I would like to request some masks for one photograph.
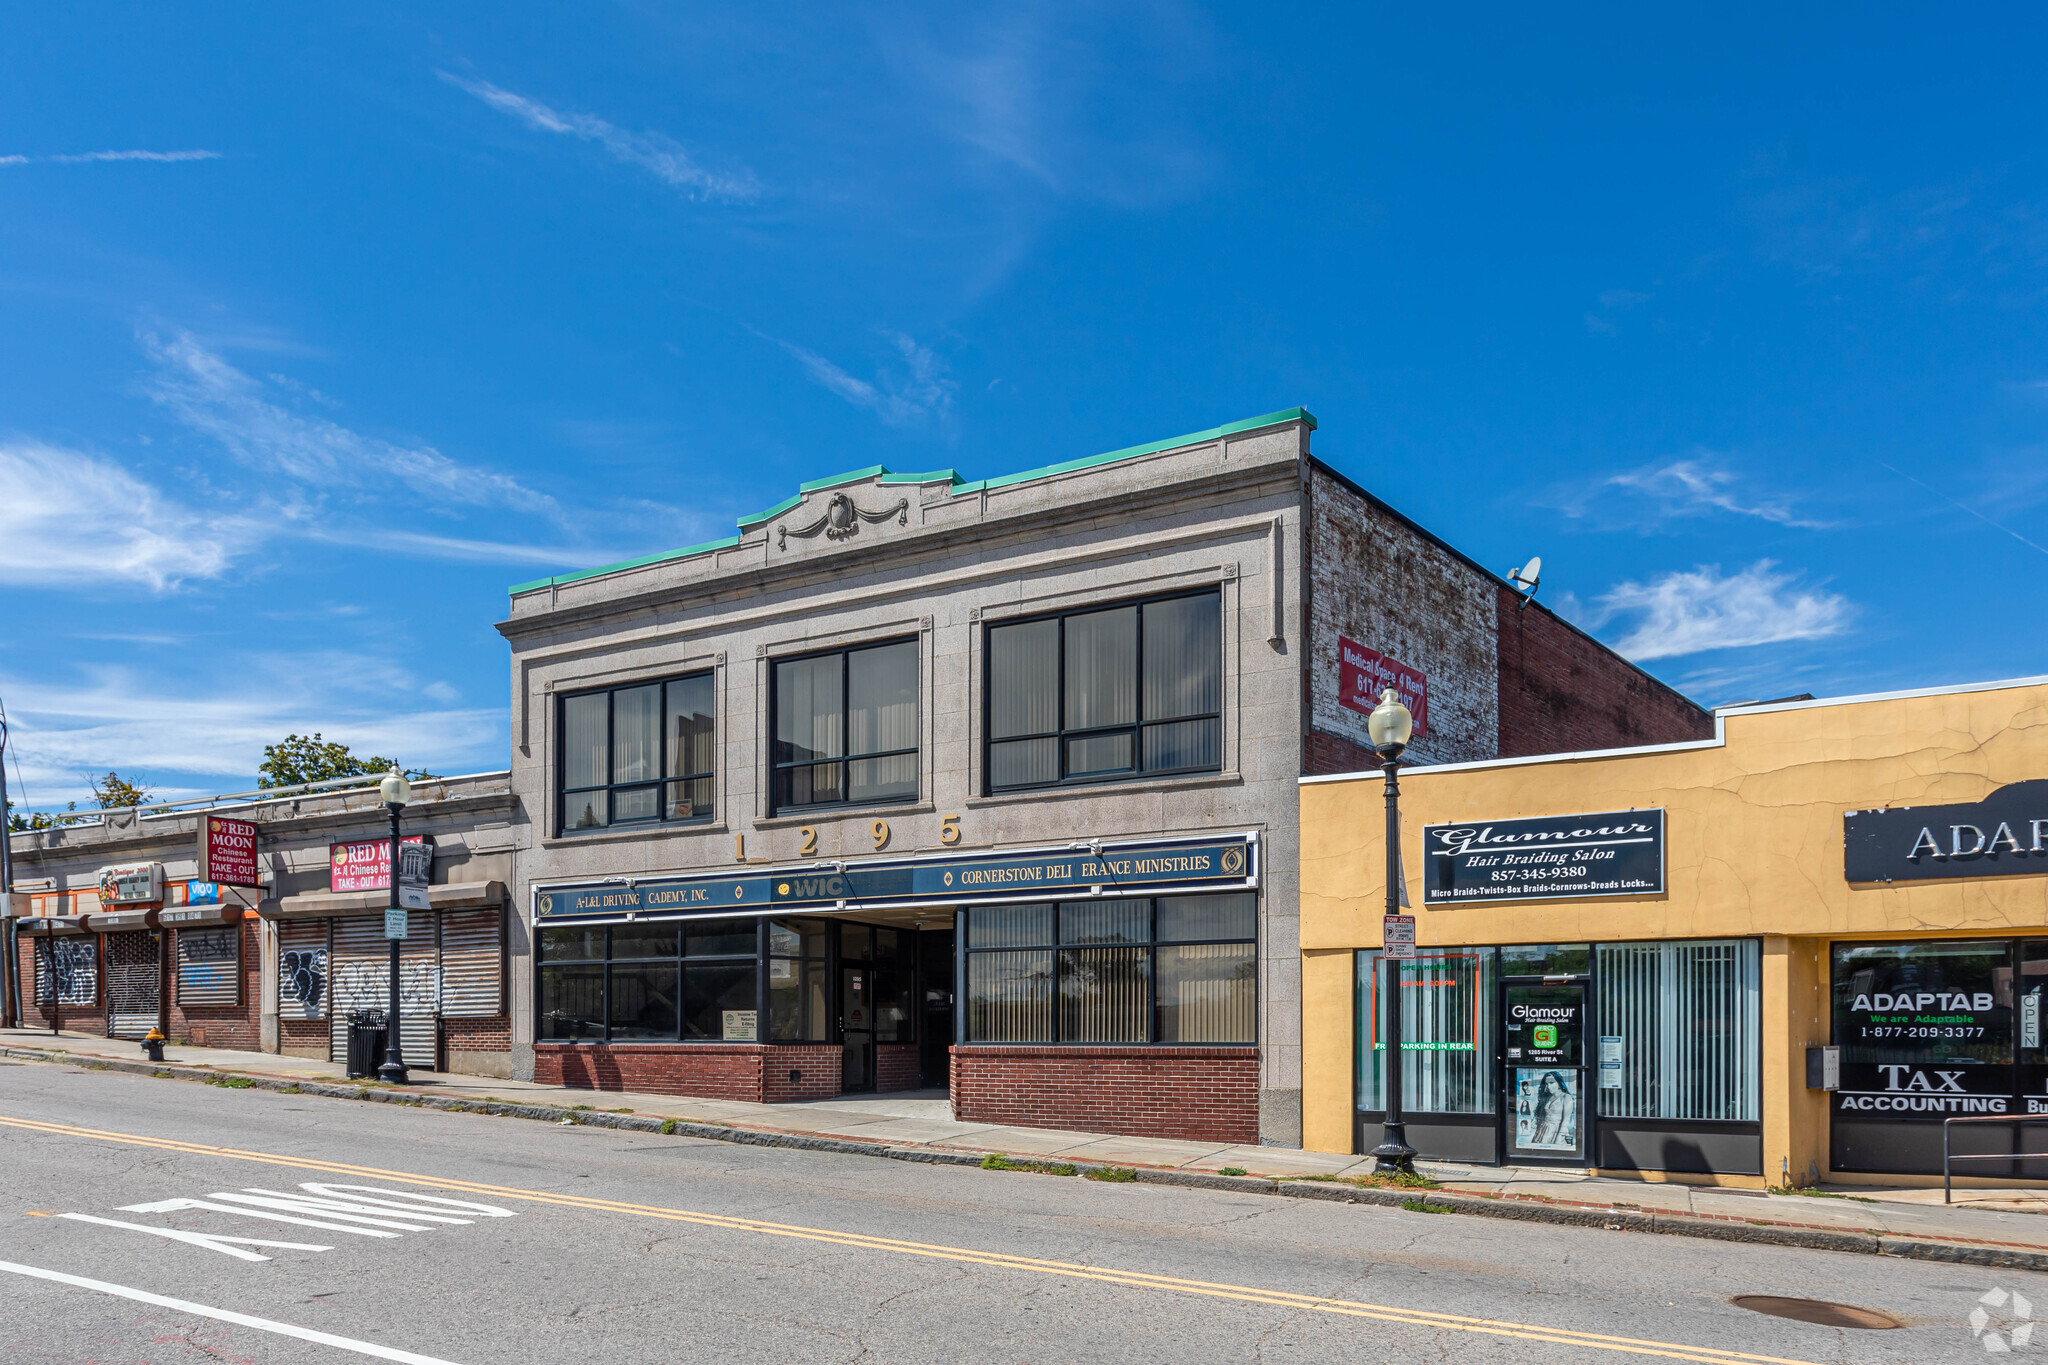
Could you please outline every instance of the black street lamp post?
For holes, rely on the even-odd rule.
[[[390,936],[397,917],[403,914],[400,896],[401,841],[400,816],[411,795],[410,784],[400,772],[392,770],[380,782],[379,793],[390,814],[391,838],[389,865],[389,897],[386,926],[389,952],[389,984],[386,1058],[378,1070],[379,1079],[390,1084],[406,1084],[409,1078],[400,1042],[400,969],[402,937]]]
[[[1383,952],[1380,962],[1384,973],[1386,1063],[1382,1070],[1385,1092],[1382,1142],[1373,1150],[1376,1174],[1413,1173],[1416,1151],[1406,1142],[1403,1112],[1403,1050],[1400,980],[1402,960]],[[1401,886],[1398,771],[1400,757],[1412,736],[1413,718],[1391,687],[1368,718],[1368,728],[1374,749],[1381,757],[1385,783],[1385,915],[1399,916]]]

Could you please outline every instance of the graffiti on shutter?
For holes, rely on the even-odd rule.
[[[238,925],[219,928],[178,930],[176,940],[178,980],[178,1002],[182,1008],[209,1007],[232,1007],[240,1003],[242,931]]]
[[[140,1039],[158,1023],[160,976],[159,947],[156,935],[147,930],[110,932],[105,937],[105,970],[107,981],[108,1037]]]
[[[381,1016],[388,1009],[389,981],[388,942],[383,936],[383,915],[338,917],[334,922],[334,945],[330,960],[329,990],[332,1026],[332,1057],[346,1058],[348,1021],[352,1012],[369,1011]],[[438,955],[435,949],[435,916],[430,912],[411,912],[408,935],[401,945],[400,976],[401,1049],[407,1068],[432,1070],[437,1064],[438,1022]]]
[[[503,1013],[504,939],[502,909],[490,908],[443,911],[441,934],[441,1015],[446,1018],[493,1017]]]
[[[58,1004],[77,1007],[92,1007],[99,1003],[97,937],[53,938],[37,939],[34,959],[34,992],[37,1005]]]
[[[329,1004],[328,977],[328,920],[285,921],[279,927],[279,960],[278,979],[279,1011],[280,1017],[298,1020],[317,1020],[327,1017]]]

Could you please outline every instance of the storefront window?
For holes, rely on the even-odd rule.
[[[747,919],[708,921],[632,923],[608,927],[586,926],[542,927],[539,932],[540,966],[539,1039],[574,1041],[718,1041],[731,1034],[751,1040],[756,1002],[757,922]]]
[[[1248,1043],[1256,1040],[1256,896],[1244,894],[971,908],[968,915],[968,1039],[977,1042],[1167,1043]]]
[[[2005,1112],[2014,1092],[2014,946],[2003,940],[1836,945],[1833,952],[1834,1040],[1842,1049],[1838,1112],[1898,1118],[1933,1118]]]
[[[1596,1066],[1599,1112],[1603,1117],[1758,1121],[1760,1109],[1761,952],[1756,940],[1605,943],[1596,949],[1597,1047],[1588,1061]]]
[[[1421,1113],[1491,1113],[1494,1109],[1493,1069],[1496,953],[1494,948],[1467,948],[1423,955],[1393,964],[1375,949],[1358,954],[1357,1017],[1359,1036],[1358,1105],[1380,1111],[1385,1103],[1384,991],[1393,965],[1400,967],[1404,1110]]]
[[[1513,945],[1500,948],[1502,974],[1510,977],[1521,976],[1584,975],[1590,970],[1591,950],[1587,944],[1561,945]]]
[[[769,924],[769,948],[770,1038],[780,1042],[825,1041],[829,1035],[825,934],[826,926],[822,921],[781,920]]]

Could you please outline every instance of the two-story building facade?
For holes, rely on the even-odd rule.
[[[765,1100],[944,1085],[963,1119],[1297,1145],[1301,1136],[1297,779],[1358,766],[1377,689],[1397,685],[1419,714],[1415,760],[1437,762],[1704,736],[1711,718],[1311,456],[1312,416],[1296,409],[993,480],[872,468],[810,483],[718,541],[511,589],[511,773],[525,829],[513,893],[513,1072],[571,1084]]]

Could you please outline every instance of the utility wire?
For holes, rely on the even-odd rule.
[[[2018,540],[2022,543],[2048,556],[2048,549],[1977,510],[1934,488],[1923,481],[1884,462],[1878,461],[1881,467],[1915,484],[1959,509]]]

